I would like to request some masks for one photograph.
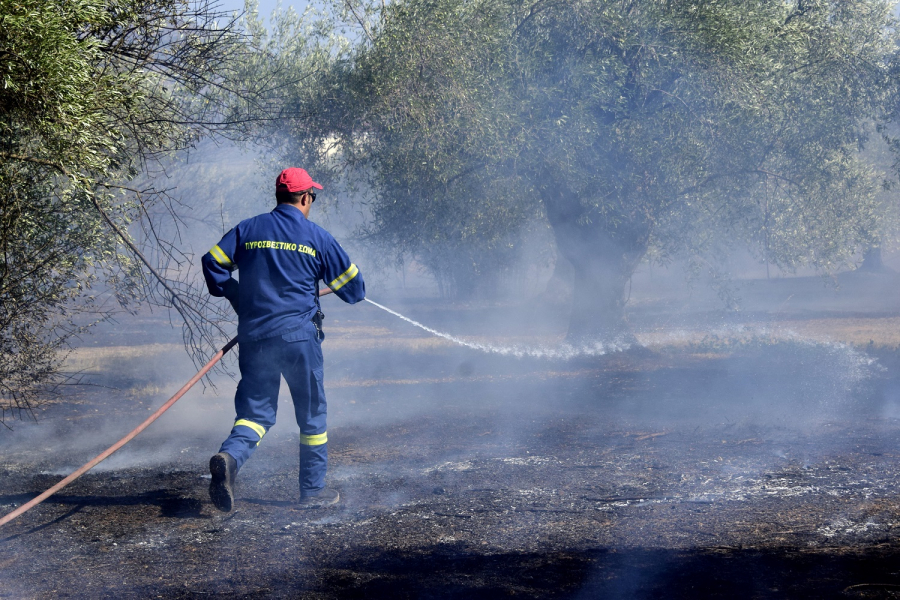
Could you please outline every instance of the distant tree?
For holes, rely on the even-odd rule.
[[[229,67],[243,49],[232,20],[215,10],[216,3],[203,0],[0,0],[0,419],[32,409],[45,387],[59,382],[59,370],[67,338],[84,330],[86,312],[102,317],[105,308],[97,304],[91,287],[100,282],[124,304],[141,299],[174,309],[185,321],[185,340],[198,358],[217,331],[216,312],[178,272],[185,259],[173,234],[160,236],[149,214],[163,209],[177,219],[180,211],[176,199],[148,184],[132,188],[132,182],[155,160],[193,143],[201,134],[241,126],[239,110],[220,103]]]
[[[319,111],[299,110],[292,130],[297,154],[328,145],[374,186],[372,234],[392,253],[417,255],[436,269],[452,269],[496,255],[537,212],[553,227],[559,253],[574,265],[574,295],[569,340],[627,337],[622,291],[636,267],[649,253],[662,263],[683,254],[704,265],[725,248],[744,243],[762,259],[787,270],[806,264],[827,270],[849,262],[859,248],[873,242],[881,217],[876,199],[877,176],[861,157],[873,120],[881,117],[891,88],[890,61],[897,40],[889,2],[866,0],[713,0],[574,0],[567,2],[507,0],[400,0],[357,10],[365,32],[353,57],[331,61],[331,72],[300,105],[319,107]],[[467,269],[457,286],[474,285],[472,269]]]

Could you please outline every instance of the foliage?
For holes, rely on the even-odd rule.
[[[860,245],[870,244],[883,216],[875,199],[877,176],[860,157],[873,121],[882,117],[892,84],[889,60],[897,45],[889,3],[869,0],[736,1],[580,0],[562,3],[514,0],[403,0],[389,3],[352,60],[333,61],[332,76],[312,105],[330,107],[294,127],[303,145],[337,140],[347,164],[368,174],[375,191],[373,235],[394,251],[424,257],[437,269],[496,254],[536,212],[553,226],[560,254],[575,265],[575,303],[570,334],[613,335],[622,331],[622,289],[638,263],[647,255],[664,262],[682,253],[704,263],[739,242],[747,245],[761,257],[787,270],[805,264],[828,270],[849,262]]]
[[[0,0],[0,318],[0,395],[0,421],[7,411],[30,410],[46,386],[59,382],[60,347],[87,322],[81,314],[97,310],[91,287],[100,281],[124,303],[140,298],[176,309],[185,320],[185,339],[199,356],[201,342],[216,331],[215,315],[196,296],[189,282],[178,280],[171,269],[184,261],[171,239],[159,238],[153,221],[146,218],[157,205],[178,216],[171,197],[151,187],[131,188],[128,184],[152,161],[193,143],[200,134],[229,127],[229,114],[217,100],[225,81],[223,75],[241,47],[229,20],[220,28],[212,2],[180,0],[30,0]],[[136,239],[129,235],[129,224],[133,232],[144,230]],[[142,252],[135,239],[147,241]]]
[[[349,60],[353,45],[344,33],[329,4],[310,5],[300,14],[291,7],[273,14],[271,30],[267,29],[259,15],[256,0],[246,0],[246,11],[241,23],[247,35],[247,42],[255,51],[246,54],[234,64],[232,81],[236,92],[222,97],[226,106],[239,106],[247,88],[256,87],[266,91],[265,100],[244,108],[245,113],[253,115],[254,141],[258,148],[263,148],[270,159],[269,171],[280,172],[284,164],[305,165],[315,164],[322,169],[316,172],[316,180],[327,182],[329,190],[338,182],[329,177],[336,165],[332,163],[335,138],[310,139],[306,127],[312,120],[339,121],[340,115],[334,112],[334,104],[326,99],[333,93],[341,93],[333,86],[332,68]]]

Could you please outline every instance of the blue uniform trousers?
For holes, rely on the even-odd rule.
[[[327,465],[326,406],[323,382],[323,359],[320,340],[314,324],[310,322],[300,329],[283,335],[254,342],[241,341],[239,349],[239,365],[241,376],[235,397],[236,420],[230,435],[221,446],[220,452],[226,452],[235,458],[238,469],[252,454],[269,428],[275,424],[279,389],[282,374],[289,386],[300,431],[300,496],[314,495],[323,488]]]

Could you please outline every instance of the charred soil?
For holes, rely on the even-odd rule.
[[[649,319],[637,326],[654,345],[652,353],[594,356],[556,362],[479,354],[427,338],[369,307],[330,311],[325,350],[329,411],[330,484],[341,490],[342,502],[333,508],[303,510],[297,504],[297,441],[289,401],[284,394],[279,422],[238,476],[235,511],[221,514],[209,503],[207,461],[227,432],[233,381],[221,379],[219,396],[198,394],[183,399],[175,416],[136,439],[118,461],[89,474],[0,531],[0,598],[114,597],[119,598],[357,598],[602,598],[886,598],[900,595],[900,355],[890,342],[840,344],[840,324],[882,331],[896,315],[826,315],[807,332],[774,335],[771,323],[749,335],[747,328],[688,333]],[[71,402],[49,408],[43,420],[0,435],[0,512],[7,513],[119,438],[165,397],[166,381],[188,368],[154,369],[154,380],[130,382],[131,396],[104,386],[78,392]],[[459,319],[463,310],[415,315],[422,320]],[[96,376],[127,379],[128,368],[117,362],[113,373],[98,367]]]

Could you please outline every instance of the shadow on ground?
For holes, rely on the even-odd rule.
[[[506,598],[603,599],[784,598],[900,598],[900,548],[888,545],[859,552],[789,548],[773,550],[716,548],[696,550],[589,550],[573,552],[489,554],[450,544],[403,551],[372,551],[331,563],[318,562],[314,571],[287,570],[256,579],[230,582],[246,591],[231,595],[219,586],[188,591],[179,586],[146,588],[145,592],[167,597],[198,598],[214,595],[225,598],[283,598],[298,597],[362,599],[372,598],[417,599],[464,598],[468,600]],[[221,583],[229,584],[227,574]]]

